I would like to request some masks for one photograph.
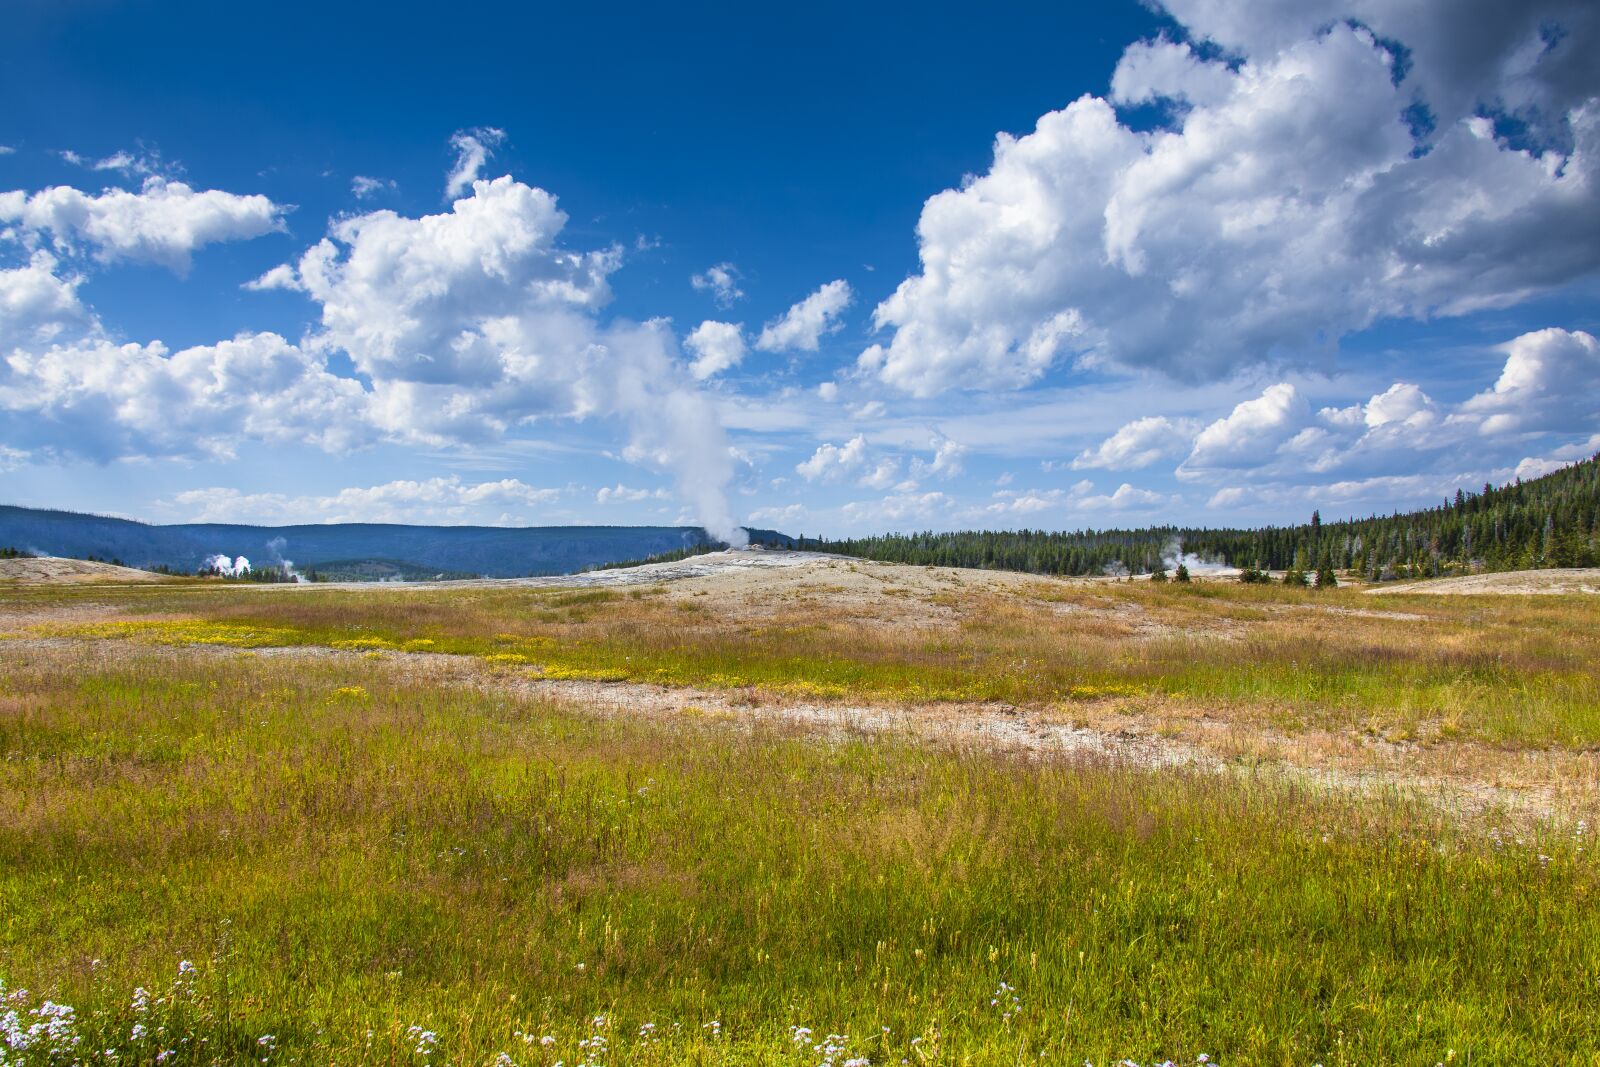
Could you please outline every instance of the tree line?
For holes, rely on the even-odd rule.
[[[800,537],[796,547],[881,561],[955,567],[1022,571],[1041,574],[1068,575],[1153,571],[1180,542],[1182,531],[1175,527],[1154,527],[1142,529],[1085,530],[1071,533],[1037,530],[898,533],[840,540]]]
[[[1327,522],[1315,511],[1307,524],[1253,528],[1159,527],[1059,532],[1037,530],[898,533],[840,540],[800,537],[797,546],[880,561],[1018,571],[1064,576],[1128,572],[1149,573],[1170,565],[1180,551],[1254,572],[1276,570],[1309,574],[1337,569],[1377,580],[1518,569],[1600,566],[1600,459],[1600,454],[1539,478],[1462,492],[1432,508]]]
[[[1409,512],[1324,523],[1316,512],[1308,525],[1250,530],[1198,530],[1185,532],[1187,550],[1238,565],[1280,569],[1329,559],[1334,566],[1375,579],[1434,576],[1458,572],[1600,566],[1600,459],[1599,455],[1536,479],[1515,481],[1499,487],[1487,484],[1478,492],[1463,491],[1433,507]]]

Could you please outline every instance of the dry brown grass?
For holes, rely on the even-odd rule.
[[[1074,587],[1045,595],[966,584],[937,626],[887,626],[804,586],[769,601],[671,591],[600,596],[518,590],[248,594],[217,588],[12,598],[12,633],[0,646],[0,972],[9,984],[80,1007],[85,1047],[148,1063],[160,1048],[133,1035],[146,1021],[183,1065],[262,1058],[261,1036],[274,1035],[273,1062],[417,1063],[415,1027],[440,1035],[436,1064],[591,1062],[593,1019],[605,1015],[615,1063],[815,1064],[787,1028],[853,1033],[852,1055],[940,1064],[1195,1059],[1202,1050],[1227,1063],[1440,1062],[1452,1048],[1478,1062],[1572,1062],[1595,1046],[1596,874],[1593,826],[1517,817],[1519,790],[1494,779],[1578,778],[1591,753],[1475,734],[1477,705],[1464,699],[1459,735],[1385,741],[1441,692],[1418,658],[1445,656],[1445,685],[1475,667],[1469,635],[1523,631],[1506,668],[1478,679],[1490,698],[1571,660],[1576,617],[1561,603],[1501,615],[1495,605],[1339,616],[1335,597]],[[1281,648],[1304,661],[1314,686],[1290,669],[1224,701],[1203,689],[1250,677],[1237,650]],[[1413,706],[1407,717],[1332,698],[1349,661]],[[672,668],[671,684],[551,679],[523,654],[630,675]],[[1023,699],[910,699],[929,674]],[[878,605],[931,595],[887,568]],[[192,992],[166,994],[177,959],[198,961]],[[70,615],[54,635],[27,630],[56,603]],[[1020,991],[1015,1016],[993,1011],[999,982]],[[1325,659],[1305,644],[1331,622],[1340,628]],[[148,1016],[132,1005],[135,985],[167,997]],[[839,692],[806,692],[793,681],[832,677]],[[1436,803],[1416,804],[1394,787],[1410,783]],[[527,1046],[517,1032],[552,1034],[553,1046]],[[1421,633],[1411,654],[1397,626]]]
[[[1528,810],[1590,810],[1600,789],[1600,603],[1592,598],[1396,598],[1389,604],[1352,590],[1313,591],[1198,583],[1188,588],[1113,581],[1075,581],[851,562],[831,562],[755,573],[727,574],[630,589],[537,589],[512,586],[350,590],[193,587],[10,596],[0,602],[0,626],[21,632],[56,614],[77,625],[103,620],[182,618],[285,628],[309,645],[429,641],[433,650],[509,660],[501,676],[523,678],[518,662],[567,664],[565,677],[614,677],[668,685],[673,708],[697,707],[720,716],[770,708],[897,709],[903,718],[946,723],[1019,711],[1022,727],[997,734],[1038,747],[1029,730],[1081,729],[1110,739],[1191,752],[1223,764],[1276,764],[1310,769],[1335,782],[1411,783]]]

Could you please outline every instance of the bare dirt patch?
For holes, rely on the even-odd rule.
[[[686,608],[685,626],[692,624],[695,606],[703,606],[720,619],[753,626],[814,617],[841,624],[866,623],[913,630],[955,627],[974,605],[996,596],[1045,605],[1051,614],[1085,614],[1118,628],[1129,637],[1168,637],[1180,631],[1216,637],[1238,636],[1227,620],[1183,619],[1181,625],[1156,617],[1141,606],[1104,595],[1108,584],[1126,580],[1096,576],[1066,578],[1011,572],[876,562],[826,553],[752,548],[709,553],[674,562],[551,577],[425,582],[263,584],[240,589],[282,595],[321,589],[344,588],[400,594],[447,589],[623,589],[657,593]]]
[[[1358,609],[1323,605],[1315,605],[1297,609],[1308,612],[1358,618],[1367,618],[1397,621],[1428,621],[1429,616],[1407,612]]]
[[[110,564],[77,559],[53,557],[32,557],[15,559],[0,559],[0,582],[13,582],[24,584],[148,583],[169,581],[168,576]]]
[[[824,612],[831,621],[882,623],[904,628],[936,628],[953,625],[960,619],[960,607],[988,594],[1001,593],[1019,594],[1041,580],[1033,576],[1010,573],[878,563],[819,553],[764,552],[756,556],[781,563],[751,566],[740,560],[750,552],[712,554],[705,571],[674,580],[665,590],[675,601],[713,604],[721,616],[751,624]]]
[[[1529,571],[1505,572],[1426,580],[1395,585],[1379,586],[1364,591],[1370,595],[1533,595],[1600,594],[1600,568],[1567,568]]]

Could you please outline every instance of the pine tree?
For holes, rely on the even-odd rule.
[[[1074,575],[1150,571],[1175,541],[1187,552],[1250,570],[1310,570],[1308,556],[1357,573],[1379,581],[1402,575],[1444,574],[1538,566],[1590,566],[1600,562],[1600,459],[1600,455],[1537,479],[1457,494],[1455,499],[1412,512],[1325,522],[1316,510],[1308,525],[1251,529],[1157,528],[1050,532],[1035,530],[900,533],[834,542],[808,537],[803,544],[844,554],[886,561],[1023,570],[1047,574]]]

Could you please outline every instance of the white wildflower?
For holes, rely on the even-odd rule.
[[[416,1054],[425,1058],[431,1055],[437,1046],[438,1038],[436,1032],[413,1025],[407,1030],[408,1038],[415,1043],[414,1050]]]

